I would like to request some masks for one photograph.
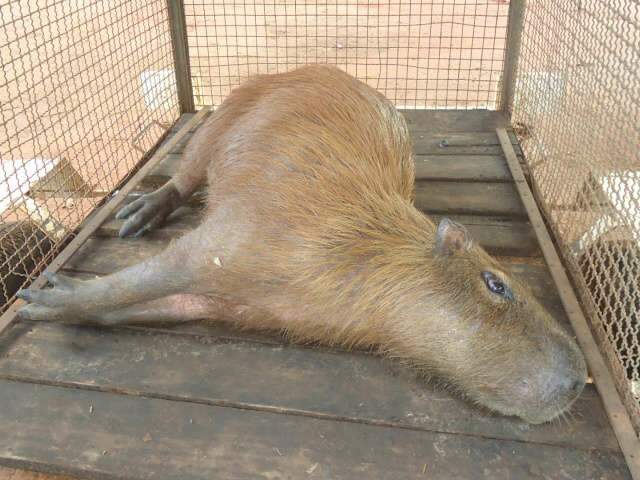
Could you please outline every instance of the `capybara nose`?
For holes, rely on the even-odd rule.
[[[572,385],[571,389],[574,394],[579,395],[582,391],[585,385],[585,382],[581,380],[575,380]]]
[[[559,398],[568,397],[572,399],[577,397],[582,391],[586,382],[586,378],[579,372],[574,372],[570,371],[556,374],[550,383],[549,394],[551,398]]]

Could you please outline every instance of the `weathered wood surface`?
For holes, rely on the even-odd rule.
[[[621,455],[596,451],[480,438],[336,421],[162,399],[45,385],[0,381],[0,437],[4,439],[0,452],[2,461],[25,466],[54,468],[95,478],[101,475],[123,479],[157,478],[183,480],[211,478],[237,479],[260,478],[284,479],[313,478],[336,479],[365,478],[394,480],[409,478],[451,479],[462,478],[595,478],[624,479],[629,478]]]
[[[394,362],[363,353],[350,353],[290,345],[267,344],[250,341],[225,341],[209,337],[137,330],[112,330],[41,323],[16,326],[12,336],[18,339],[5,347],[5,354],[0,360],[0,378],[18,378],[70,386],[89,386],[106,391],[123,391],[143,395],[260,410],[276,411],[355,422],[532,442],[581,448],[617,451],[617,442],[610,429],[596,393],[590,386],[582,397],[568,423],[558,422],[534,427],[516,419],[486,414],[436,388]]]
[[[419,155],[415,156],[415,176],[417,181],[435,180],[489,182],[511,182],[512,179],[503,157],[499,155]]]
[[[471,154],[480,156],[485,155],[503,155],[497,135],[493,132],[475,132],[455,133],[424,130],[415,125],[410,125],[409,129],[413,145],[414,154],[454,155],[465,154]],[[522,155],[517,139],[514,135],[511,139],[515,150]]]
[[[222,323],[194,322],[177,326],[107,329],[21,322],[0,339],[0,459],[0,463],[79,474],[84,478],[359,478],[515,478],[628,478],[628,473],[598,396],[590,384],[576,406],[570,421],[530,427],[517,420],[483,412],[415,377],[413,373],[367,352],[348,352],[316,346],[294,346],[277,334],[238,331]],[[415,203],[437,221],[443,214],[465,224],[479,243],[494,255],[503,255],[507,271],[528,284],[544,305],[568,327],[567,320],[501,153],[491,150],[500,143],[493,129],[506,123],[496,112],[446,112],[410,112],[406,113],[415,142],[417,179]],[[65,266],[66,273],[85,278],[107,274],[161,251],[170,240],[198,225],[201,201],[195,198],[161,229],[139,240],[115,239],[121,223],[109,219]],[[164,183],[179,165],[183,146],[178,145],[130,198]]]
[[[466,152],[459,154],[442,155],[431,153],[419,154],[415,156],[415,166],[416,180],[435,180],[468,181],[483,182],[481,181],[511,182],[512,179],[503,157],[498,154],[477,155]],[[174,152],[167,156],[144,181],[143,187],[150,188],[156,188],[164,183],[176,173],[184,154]]]
[[[512,183],[494,183],[490,182],[474,183],[464,183],[441,181],[431,181],[427,182],[417,182],[415,190],[415,204],[418,209],[429,214],[453,214],[499,216],[505,216],[520,219],[527,219],[526,212]]]
[[[511,182],[512,179],[503,156],[499,154],[483,155],[475,155],[470,153],[443,155],[426,153],[415,155],[416,180],[484,181]],[[184,157],[182,153],[171,153],[162,161],[144,181],[144,185],[155,188],[163,184],[174,175]]]
[[[501,112],[482,110],[401,110],[409,127],[410,130],[415,130],[449,134],[477,132],[491,132],[495,133],[495,129],[500,127],[509,128],[508,121]]]

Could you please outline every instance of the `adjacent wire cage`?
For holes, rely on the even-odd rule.
[[[640,74],[640,6],[635,0],[510,0],[357,0],[327,2],[318,0],[150,0],[146,1],[10,0],[0,4],[0,309],[6,309],[16,293],[47,265],[83,221],[144,159],[183,111],[208,105],[219,106],[231,90],[253,74],[284,72],[309,63],[334,64],[379,90],[401,109],[484,109],[508,111],[524,151],[526,171],[576,286],[636,427],[640,427],[640,218]]]
[[[607,359],[637,430],[640,426],[640,158],[640,71],[640,3],[630,0],[611,2],[604,0],[529,0],[524,15],[514,96],[510,100],[514,128],[518,134],[535,191],[577,287],[602,351]]]
[[[21,0],[0,3],[0,218],[0,308],[5,309],[18,289],[34,278],[53,257],[82,221],[129,173],[172,124],[178,114],[171,38],[165,0],[138,2],[123,0],[104,2]]]

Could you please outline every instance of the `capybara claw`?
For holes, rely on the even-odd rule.
[[[32,291],[28,289],[21,289],[16,293],[16,297],[25,301],[29,302],[31,301],[31,297]]]
[[[17,313],[18,317],[24,320],[44,320],[47,316],[46,311],[51,310],[47,307],[43,307],[33,304],[29,304],[20,308]]]

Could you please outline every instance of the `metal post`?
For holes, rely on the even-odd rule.
[[[508,26],[506,44],[506,50],[500,104],[500,108],[510,119],[515,92],[518,62],[520,51],[521,38],[523,27],[524,14],[526,7],[526,0],[511,0],[509,8]]]
[[[195,107],[193,97],[193,91],[191,79],[191,68],[190,68],[184,4],[183,0],[167,0],[170,27],[172,39],[174,61],[177,91],[180,105],[181,113],[191,113],[195,112]]]

